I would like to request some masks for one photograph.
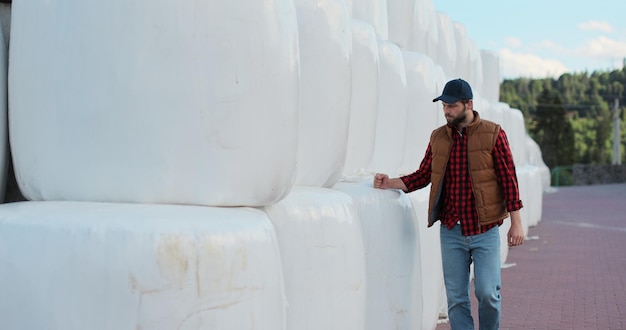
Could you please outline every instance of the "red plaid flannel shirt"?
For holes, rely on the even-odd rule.
[[[502,221],[485,226],[480,226],[478,219],[468,166],[467,153],[467,137],[464,129],[462,133],[453,134],[453,143],[444,179],[444,206],[440,213],[440,219],[444,225],[451,229],[460,219],[463,236],[468,236],[483,233],[496,226],[502,225]],[[498,183],[502,189],[506,203],[507,211],[511,212],[523,208],[519,193],[516,172],[506,133],[501,128],[493,152]],[[409,192],[426,187],[430,182],[431,174],[432,153],[430,143],[418,170],[401,178],[407,187]]]

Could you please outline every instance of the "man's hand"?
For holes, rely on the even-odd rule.
[[[399,178],[391,178],[386,174],[378,173],[374,176],[373,183],[374,188],[383,189],[399,189],[407,192],[407,188],[403,181]]]
[[[511,226],[508,232],[507,237],[508,246],[510,247],[522,245],[524,242],[525,237],[520,214],[519,211],[514,211],[510,213],[511,219]]]
[[[391,188],[390,187],[389,178],[387,174],[379,173],[377,173],[374,177],[373,184],[374,188],[383,189]]]

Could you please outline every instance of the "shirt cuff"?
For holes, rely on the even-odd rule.
[[[405,185],[410,192],[411,190],[411,180],[408,175],[404,176],[401,176],[399,177],[400,179]]]
[[[516,200],[514,201],[509,201],[506,203],[507,211],[510,212],[517,211],[523,208],[523,204],[521,200]]]

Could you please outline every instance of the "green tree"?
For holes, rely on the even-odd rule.
[[[609,162],[612,158],[612,116],[614,101],[618,100],[620,107],[619,112],[622,119],[622,128],[624,124],[626,104],[626,66],[619,70],[572,73],[563,74],[557,79],[548,78],[542,79],[534,79],[522,78],[509,80],[505,79],[500,86],[500,101],[508,104],[513,108],[519,109],[524,113],[526,128],[534,139],[539,142],[538,136],[543,133],[543,129],[536,126],[545,109],[539,109],[539,98],[547,91],[559,95],[560,102],[572,124],[574,139],[574,163],[594,163],[601,164]],[[622,130],[621,150],[625,150],[626,144],[626,131]],[[622,153],[622,157],[626,160],[626,154]],[[551,157],[545,153],[544,157]]]
[[[593,150],[594,150],[595,132],[595,122],[590,118],[579,118],[577,114],[572,121],[572,126],[574,130],[575,144],[576,155],[575,158],[575,163],[589,164],[593,162],[594,155]]]
[[[530,132],[532,136],[541,148],[544,161],[551,168],[564,165],[573,165],[575,153],[574,146],[574,131],[559,95],[554,93],[550,90],[544,89],[537,99],[536,123]]]
[[[595,150],[594,161],[591,163],[605,164],[609,164],[611,160],[611,143],[613,115],[606,102],[601,102],[599,106],[597,107],[595,124]]]

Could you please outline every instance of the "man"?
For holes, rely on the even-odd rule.
[[[475,329],[471,313],[469,293],[470,279],[470,264],[474,262],[475,292],[478,302],[480,330],[499,329],[501,302],[500,292],[501,284],[499,227],[510,214],[511,227],[507,235],[509,247],[521,245],[525,240],[519,211],[523,205],[520,199],[514,163],[506,135],[499,125],[481,118],[473,108],[473,95],[470,85],[462,79],[454,79],[445,85],[442,95],[432,101],[441,101],[447,124],[434,130],[420,167],[414,173],[396,178],[380,173],[375,174],[373,185],[377,189],[400,189],[408,193],[431,184],[428,215],[428,227],[432,226],[437,220],[441,221],[440,231],[442,260],[448,305],[448,312],[451,328],[461,330]]]

